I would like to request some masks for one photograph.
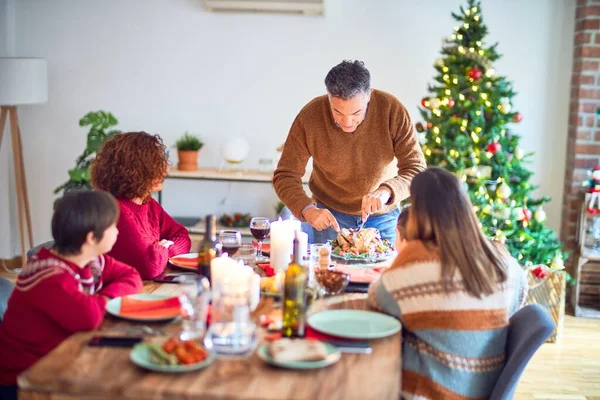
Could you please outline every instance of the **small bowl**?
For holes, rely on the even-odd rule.
[[[350,275],[338,270],[323,268],[316,268],[314,271],[316,281],[319,286],[321,294],[325,296],[331,296],[339,294],[343,292],[347,286],[350,280]]]

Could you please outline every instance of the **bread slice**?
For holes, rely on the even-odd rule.
[[[281,363],[300,361],[322,361],[328,357],[327,347],[321,342],[314,340],[281,338],[283,339],[275,341],[270,344],[270,354],[274,361]]]

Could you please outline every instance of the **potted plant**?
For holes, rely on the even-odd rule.
[[[84,117],[79,120],[80,127],[91,126],[87,136],[86,147],[82,154],[77,158],[75,168],[68,170],[69,180],[55,189],[53,193],[57,194],[62,191],[67,192],[71,190],[91,189],[89,168],[92,162],[98,149],[103,145],[106,140],[120,132],[111,128],[115,126],[118,122],[114,115],[109,112],[102,111],[88,112]]]
[[[203,141],[199,137],[186,132],[180,139],[176,141],[176,146],[178,153],[178,169],[184,171],[195,171],[198,167],[198,152],[204,145]]]

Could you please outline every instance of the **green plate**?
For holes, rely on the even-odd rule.
[[[311,315],[308,319],[308,324],[316,330],[327,334],[345,338],[358,339],[374,339],[386,337],[394,334],[400,331],[401,325],[399,321],[392,317],[380,313],[358,310],[325,310]]]
[[[207,358],[203,361],[198,363],[185,365],[164,365],[156,364],[151,361],[150,354],[146,343],[140,343],[133,348],[130,354],[130,358],[133,363],[145,369],[158,372],[177,373],[188,372],[201,369],[211,364],[215,358],[214,354],[209,352]]]
[[[121,301],[121,297],[117,297],[110,300],[106,305],[106,312],[116,317],[129,320],[136,321],[141,321],[145,322],[154,321],[168,321],[178,317],[173,317],[171,316],[158,318],[132,317],[128,317],[120,315]],[[155,295],[151,294],[137,294],[129,296],[133,298],[140,300],[151,300],[164,299],[169,298],[174,296]]]
[[[322,343],[327,347],[328,356],[324,360],[318,361],[305,361],[283,362],[276,362],[271,356],[269,352],[269,344],[266,343],[259,347],[257,353],[260,358],[267,363],[281,368],[292,369],[315,369],[327,367],[334,364],[340,360],[341,354],[339,350],[334,346],[327,343]]]

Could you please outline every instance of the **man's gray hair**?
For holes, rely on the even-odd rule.
[[[332,68],[327,75],[325,79],[326,89],[330,96],[334,97],[338,97],[344,100],[350,99],[359,94],[368,94],[370,90],[370,73],[365,67],[363,61],[357,61],[345,60]]]

